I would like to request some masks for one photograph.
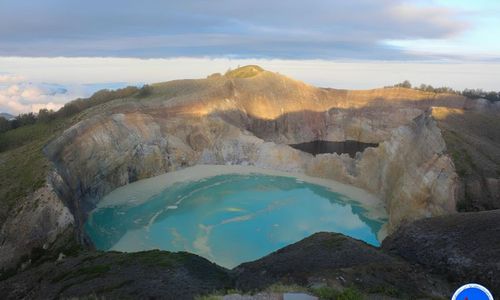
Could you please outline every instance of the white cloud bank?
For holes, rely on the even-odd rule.
[[[75,93],[68,93],[67,89],[61,86],[53,84],[27,82],[24,76],[7,74],[2,74],[0,77],[0,111],[15,114],[31,112],[38,112],[41,108],[46,108],[50,110],[57,110],[63,106],[69,100],[77,98],[81,94]]]
[[[214,72],[224,72],[229,68],[235,68],[239,65],[258,64],[265,68],[317,86],[352,89],[366,89],[380,87],[408,80],[415,84],[425,83],[435,86],[448,86],[456,89],[473,88],[481,88],[487,90],[500,90],[500,63],[424,62],[307,60],[260,59],[196,58],[150,59],[124,58],[44,58],[0,57],[0,111],[15,113],[34,111],[44,107],[56,109],[68,101],[79,97],[88,96],[98,88],[115,88],[129,84],[136,85],[186,78],[202,78]]]

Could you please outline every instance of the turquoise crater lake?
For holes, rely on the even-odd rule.
[[[379,246],[377,235],[384,223],[384,219],[369,218],[365,209],[352,199],[322,186],[301,181],[292,177],[273,176],[260,174],[225,174],[193,181],[179,182],[166,186],[160,193],[137,202],[124,202],[97,208],[90,214],[84,228],[97,249],[131,252],[153,249],[159,249],[171,251],[187,251],[197,254],[225,267],[231,268],[243,262],[254,260],[320,231],[338,232],[366,242],[375,246]],[[140,181],[133,184],[139,187]]]

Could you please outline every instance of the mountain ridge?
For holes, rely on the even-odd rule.
[[[0,112],[0,117],[2,117],[9,121],[15,119],[15,116],[11,114],[4,112]]]

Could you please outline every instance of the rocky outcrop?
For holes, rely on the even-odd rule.
[[[196,295],[200,295],[237,289],[247,292],[255,292],[276,284],[291,284],[306,287],[328,287],[339,290],[354,286],[365,294],[379,294],[403,298],[448,297],[452,291],[443,278],[427,274],[420,267],[411,265],[397,257],[385,253],[360,241],[338,234],[318,233],[256,261],[243,264],[232,270],[227,270],[193,254],[182,252],[150,251],[133,253],[101,252],[88,252],[75,257],[62,258],[55,262],[46,262],[0,282],[0,298],[5,299],[34,298],[39,299],[67,298],[96,296],[108,299],[120,299],[124,297],[174,299],[193,299]]]
[[[400,224],[414,219],[453,212],[455,205],[455,175],[453,165],[445,152],[446,147],[436,124],[422,109],[430,104],[459,103],[459,96],[429,94],[412,90],[396,89],[384,89],[369,91],[348,91],[320,89],[265,71],[248,78],[217,77],[204,80],[173,82],[154,86],[150,97],[137,102],[123,101],[112,102],[95,116],[78,123],[48,145],[45,150],[61,180],[53,183],[58,193],[68,204],[75,216],[77,225],[82,226],[88,213],[103,196],[118,187],[133,181],[196,164],[230,164],[251,165],[285,171],[304,172],[309,175],[330,178],[366,189],[385,201],[390,218],[390,230],[397,228]],[[310,141],[319,138],[326,140],[352,140],[380,143],[380,147],[368,149],[355,158],[331,154],[314,156],[291,148],[285,143]]]
[[[199,163],[210,164],[250,164],[279,170],[294,171],[302,170],[304,162],[309,155],[284,145],[268,143],[217,118],[193,118],[163,119],[140,113],[131,114],[114,114],[108,117],[98,117],[87,120],[70,129],[47,147],[46,151],[56,166],[58,173],[63,180],[57,181],[58,193],[66,200],[75,213],[77,224],[82,225],[87,214],[103,196],[118,187],[137,180],[157,175]]]
[[[362,242],[344,236],[340,234],[324,233],[317,233],[301,241],[281,249],[256,261],[244,263],[232,270],[236,279],[236,287],[245,291],[260,290],[274,283],[297,284],[304,286],[323,285],[338,287],[356,286],[365,291],[372,291],[391,290],[400,297],[418,297],[447,296],[451,289],[442,278],[426,275],[420,267],[413,266],[398,258],[382,252],[377,249]]]
[[[20,257],[29,255],[32,249],[37,248],[46,249],[61,234],[68,228],[73,226],[73,217],[71,213],[54,192],[52,186],[49,184],[34,192],[26,201],[19,203],[15,210],[15,214],[9,216],[3,225],[0,232],[0,266],[4,269],[15,267],[18,262]]]
[[[463,213],[420,220],[402,227],[392,235],[385,239],[382,246],[383,250],[401,257],[407,261],[421,265],[429,269],[436,274],[442,274],[457,286],[467,283],[476,282],[485,286],[496,295],[500,294],[500,280],[498,276],[500,272],[500,210],[471,213]]]
[[[212,263],[196,255],[184,252],[174,253],[159,251],[149,251],[130,254],[120,253],[100,253],[92,252],[83,254],[77,257],[69,257],[61,259],[56,262],[48,262],[21,273],[5,281],[0,281],[0,299],[67,299],[95,297],[109,299],[122,299],[126,298],[145,299],[194,299],[197,295],[209,293],[229,288],[232,283],[227,270]]]
[[[460,177],[457,198],[459,211],[471,211],[500,208],[500,131],[499,112],[491,109],[487,111],[477,110],[454,109],[442,107],[432,109],[432,114],[442,131],[449,152],[455,164],[456,170]]]
[[[430,114],[424,113],[408,124],[393,130],[389,139],[382,143],[376,148],[368,148],[362,153],[353,159],[345,155],[340,156],[333,154],[319,155],[308,165],[307,173],[311,175],[326,177],[338,180],[361,187],[377,195],[384,199],[389,217],[389,231],[393,230],[403,223],[426,217],[451,213],[455,211],[455,200],[457,177],[455,173],[453,163],[446,153],[446,147],[440,131]]]
[[[460,214],[422,219],[402,227],[383,242],[382,248],[376,248],[358,240],[335,233],[318,233],[252,262],[244,263],[229,271],[193,254],[182,252],[150,251],[133,253],[101,252],[85,251],[68,256],[48,254],[41,257],[26,269],[0,283],[0,299],[32,298],[37,299],[66,298],[94,296],[116,299],[131,296],[139,298],[191,299],[195,296],[237,289],[247,292],[255,292],[276,284],[299,285],[308,288],[327,287],[334,290],[355,287],[368,297],[419,298],[448,298],[458,286],[473,281],[486,286],[495,294],[500,293],[498,281],[500,246],[500,211]]]

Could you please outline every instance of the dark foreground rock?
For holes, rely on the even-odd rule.
[[[324,285],[342,288],[353,286],[367,294],[374,293],[382,293],[391,296],[407,298],[420,297],[447,297],[450,292],[450,288],[446,282],[438,277],[426,274],[421,268],[409,264],[403,260],[385,253],[361,241],[350,238],[340,234],[323,232],[315,234],[299,242],[281,249],[269,255],[258,260],[240,265],[232,271],[234,275],[236,287],[244,291],[261,290],[274,283],[279,282],[286,284],[296,284],[304,286],[319,286]]]
[[[297,243],[284,248],[259,260],[243,264],[230,271],[214,264],[196,255],[187,253],[173,253],[162,251],[149,251],[136,253],[96,252],[88,252],[59,261],[47,262],[30,268],[0,283],[0,299],[51,299],[94,296],[116,299],[132,298],[137,299],[151,298],[162,299],[192,299],[197,295],[202,295],[234,289],[249,293],[265,290],[277,284],[300,286],[307,288],[319,288],[326,287],[337,290],[348,288],[355,288],[366,295],[379,294],[405,298],[428,297],[448,297],[450,289],[445,281],[435,276],[428,275],[420,269],[363,242],[336,233],[317,233]]]
[[[162,251],[148,251],[129,254],[108,252],[93,252],[56,262],[46,263],[21,273],[0,283],[0,299],[61,299],[79,297],[98,296],[107,299],[193,299],[196,295],[209,293],[230,288],[231,282],[227,270],[193,254],[183,252],[173,253]]]
[[[410,262],[419,264],[429,269],[434,273],[443,275],[457,286],[467,283],[476,282],[488,287],[498,297],[500,293],[500,210],[457,214],[420,220],[401,228],[383,242],[383,250],[390,253],[397,255]]]
[[[98,252],[87,251],[61,260],[42,258],[43,263],[35,262],[25,270],[0,282],[0,299],[52,299],[95,296],[111,299],[194,299],[197,295],[220,294],[235,288],[246,294],[268,290],[274,285],[299,286],[311,291],[323,288],[340,291],[352,288],[369,298],[375,297],[412,298],[449,298],[456,288],[465,282],[478,282],[488,287],[496,295],[500,295],[500,211],[476,212],[424,219],[403,227],[384,241],[382,248],[375,248],[363,242],[336,233],[318,233],[255,261],[242,264],[232,270],[227,270],[196,255],[184,252],[149,251],[136,253]]]

